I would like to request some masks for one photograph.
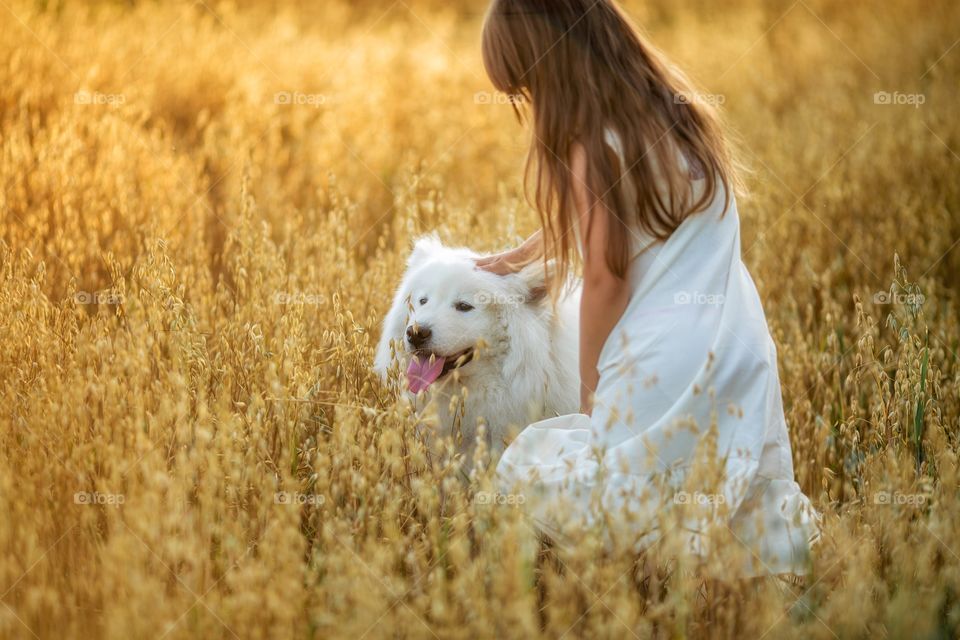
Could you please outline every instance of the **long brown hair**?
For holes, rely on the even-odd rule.
[[[685,77],[645,40],[613,0],[493,0],[483,27],[482,50],[484,65],[495,88],[518,99],[512,102],[520,118],[527,109],[532,116],[533,139],[527,161],[526,178],[528,194],[539,214],[544,232],[544,259],[556,258],[555,284],[565,282],[570,264],[577,259],[575,236],[570,233],[579,222],[571,197],[572,176],[569,165],[572,147],[581,144],[587,159],[587,188],[610,213],[606,258],[609,269],[624,278],[631,257],[630,230],[638,228],[657,239],[666,239],[687,216],[709,207],[718,189],[723,188],[727,204],[737,181],[717,118],[710,107],[696,97]],[[624,166],[605,140],[609,129],[619,136]],[[704,178],[703,189],[694,190],[691,174]]]

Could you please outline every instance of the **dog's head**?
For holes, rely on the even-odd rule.
[[[490,359],[503,356],[501,347],[510,342],[511,330],[523,331],[522,322],[510,322],[542,307],[546,299],[543,265],[535,264],[514,275],[500,276],[478,269],[474,263],[478,255],[466,249],[445,247],[432,235],[418,241],[408,261],[407,270],[385,321],[375,361],[375,369],[384,376],[392,361],[391,342],[395,345],[397,354],[404,362],[409,390],[415,393],[428,387],[457,368],[465,378]]]

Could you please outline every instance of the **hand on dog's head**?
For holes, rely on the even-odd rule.
[[[447,356],[469,347],[472,341],[482,340],[490,344],[496,328],[512,317],[520,318],[532,310],[540,311],[540,305],[548,300],[545,269],[543,262],[532,263],[514,274],[497,275],[475,267],[478,254],[468,249],[444,246],[436,235],[428,235],[417,240],[409,256],[404,276],[394,296],[393,303],[385,319],[374,368],[384,377],[394,360],[394,352],[400,355],[417,351]],[[422,339],[422,327],[428,327],[432,343],[426,344]],[[407,336],[414,336],[413,344],[407,344]],[[416,330],[408,331],[412,325]]]

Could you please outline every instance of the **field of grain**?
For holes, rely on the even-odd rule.
[[[758,284],[776,342],[798,481],[825,517],[807,585],[794,590],[730,578],[723,552],[696,566],[664,548],[644,559],[612,557],[591,539],[564,557],[543,546],[516,509],[475,499],[492,484],[487,470],[464,482],[456,464],[427,457],[407,407],[369,371],[378,328],[413,238],[428,231],[481,250],[502,249],[535,228],[520,183],[527,135],[485,78],[478,51],[482,0],[68,2],[0,0],[0,575],[0,638],[44,638],[948,638],[960,635],[960,299],[960,3],[950,0],[648,0],[626,5],[649,37],[687,71],[710,102],[720,105],[750,191],[740,203],[745,260]]]

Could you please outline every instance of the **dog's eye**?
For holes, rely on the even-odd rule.
[[[423,297],[419,299],[419,303],[420,305],[424,305],[428,302],[428,298],[427,297]]]
[[[462,312],[468,312],[474,309],[474,306],[462,301],[455,304],[455,310]]]

